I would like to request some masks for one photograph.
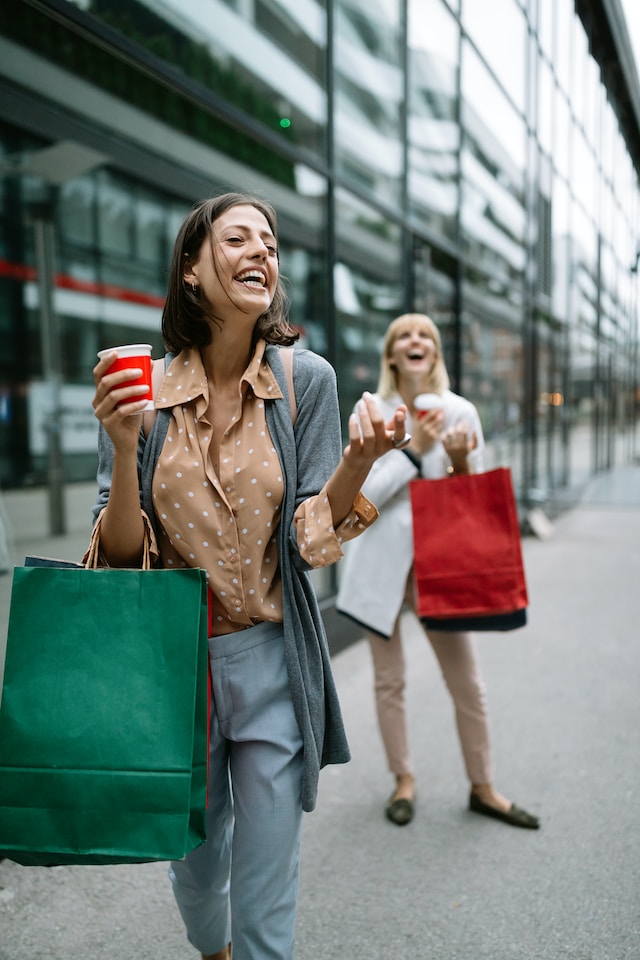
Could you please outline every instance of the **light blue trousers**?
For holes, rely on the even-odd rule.
[[[292,706],[284,656],[282,625],[264,623],[237,633],[208,640],[213,692],[212,705],[206,842],[181,861],[173,861],[168,872],[190,942],[205,955],[217,952],[232,940],[234,960],[291,960],[293,952],[301,831],[302,742]]]

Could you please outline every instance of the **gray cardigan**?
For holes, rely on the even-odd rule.
[[[279,534],[279,555],[283,592],[285,653],[293,705],[304,745],[304,763],[301,804],[305,811],[312,811],[316,801],[319,771],[326,764],[348,762],[350,756],[331,667],[325,630],[309,574],[311,567],[299,556],[293,523],[294,512],[301,502],[320,491],[334,471],[342,455],[340,420],[335,372],[325,359],[307,350],[296,350],[293,355],[293,374],[297,408],[295,430],[292,424],[286,376],[278,347],[268,345],[264,354],[285,397],[265,402],[267,423],[284,472],[284,496]],[[138,467],[141,505],[157,529],[158,520],[154,512],[151,489],[154,468],[166,437],[171,415],[170,410],[158,410],[148,439],[141,433],[138,451]],[[108,501],[113,463],[113,448],[107,433],[101,425],[98,444],[98,499],[93,509],[94,521]]]

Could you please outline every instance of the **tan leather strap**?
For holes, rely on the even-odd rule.
[[[165,359],[163,358],[154,360],[152,364],[152,394],[154,399],[157,397],[164,373],[165,369]],[[155,421],[156,413],[155,409],[143,413],[143,428],[145,437],[149,437]]]
[[[284,368],[287,381],[292,426],[295,426],[297,415],[297,405],[293,380],[293,359],[294,347],[280,348],[280,353]]]

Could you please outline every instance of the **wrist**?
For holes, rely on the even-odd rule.
[[[452,476],[468,475],[472,472],[466,459],[464,463],[450,464],[447,469],[447,475]]]

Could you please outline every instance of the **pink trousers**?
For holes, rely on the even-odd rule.
[[[453,701],[458,734],[467,775],[471,784],[491,783],[493,779],[493,764],[490,742],[490,735],[484,683],[480,671],[475,637],[469,633],[424,631],[439,663],[443,677]],[[405,663],[401,637],[399,616],[389,641],[367,632],[372,654],[375,678],[375,693],[378,721],[390,771],[395,775],[414,773],[408,740],[404,693],[405,687]]]

